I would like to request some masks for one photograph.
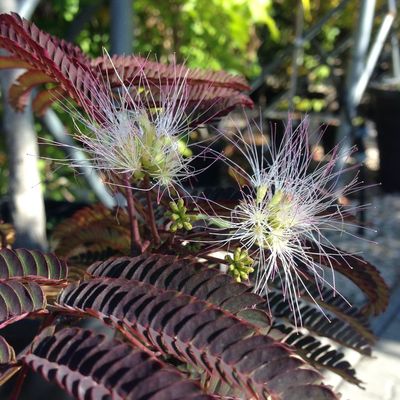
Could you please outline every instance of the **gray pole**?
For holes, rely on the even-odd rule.
[[[267,75],[270,74],[282,65],[285,61],[287,57],[293,49],[294,45],[289,45],[283,50],[279,52],[274,58],[272,62],[264,67],[260,76],[253,81],[251,85],[251,92],[253,92],[259,88],[263,83]],[[346,7],[350,0],[342,0],[337,6],[328,12],[308,30],[304,32],[303,37],[303,42],[307,42],[310,41],[319,34],[323,26],[332,18]]]
[[[292,58],[292,72],[290,80],[289,91],[288,95],[289,105],[289,113],[294,112],[294,105],[293,101],[296,94],[297,89],[298,75],[299,68],[303,62],[304,42],[303,38],[304,22],[304,13],[303,4],[301,0],[299,0],[297,8],[295,30],[295,41],[293,53]]]
[[[358,105],[357,98],[357,85],[365,67],[365,63],[370,42],[374,16],[376,0],[362,0],[357,27],[354,33],[354,42],[352,50],[351,59],[348,68],[342,109],[341,114],[341,123],[337,135],[337,142],[341,143],[340,151],[343,156],[338,166],[339,169],[343,167],[345,161],[345,157],[352,145],[352,127],[351,120],[356,114],[356,109]]]
[[[391,37],[392,55],[393,71],[393,75],[397,83],[400,79],[400,60],[399,41],[398,41],[396,29],[397,25],[393,28],[395,29],[392,28]],[[397,1],[395,0],[388,0],[389,7],[389,11],[394,14],[394,18],[396,16],[397,12]]]
[[[132,52],[133,42],[133,4],[132,0],[111,0],[110,4],[111,20],[111,49],[110,54],[129,54]]]

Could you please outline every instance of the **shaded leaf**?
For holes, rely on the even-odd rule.
[[[327,369],[337,374],[349,382],[358,385],[362,382],[356,377],[356,372],[349,362],[344,359],[344,354],[330,346],[311,336],[298,331],[291,327],[285,326],[281,324],[277,324],[272,328],[284,334],[282,341],[294,347],[299,355],[305,360],[317,368],[322,369]]]
[[[20,75],[14,84],[10,87],[9,94],[9,100],[15,109],[22,111],[26,106],[32,89],[36,86],[46,83],[51,83],[55,81],[46,74],[46,73],[35,70],[29,70],[24,73]]]
[[[374,343],[375,338],[364,317],[361,313],[357,312],[357,308],[351,307],[341,298],[342,302],[338,304],[344,308],[342,309],[337,306],[335,302],[339,296],[329,297],[331,290],[327,288],[315,294],[316,301],[324,311],[323,313],[313,301],[302,294],[298,301],[300,310],[302,317],[302,327],[315,334],[329,338],[340,344],[353,349],[365,355],[371,355],[371,349],[370,344]],[[268,301],[260,308],[270,309],[275,318],[284,319],[292,324],[292,326],[296,326],[296,322],[289,304],[281,292],[276,289],[270,289],[268,295]],[[327,295],[321,301],[319,297],[322,292]]]
[[[328,249],[323,247],[327,254],[330,254],[329,258],[322,256],[315,256],[316,261],[335,270],[345,276],[353,282],[364,292],[370,302],[365,306],[364,310],[367,314],[378,315],[386,310],[389,300],[389,289],[377,268],[361,257],[350,255],[342,251],[341,251],[339,255],[331,255],[332,252]]]
[[[51,239],[51,245],[53,250],[59,255],[64,257],[72,262],[80,264],[89,264],[99,259],[107,258],[113,255],[121,255],[129,253],[130,245],[130,233],[127,214],[123,211],[118,212],[118,218],[114,215],[113,211],[100,204],[88,207],[86,207],[78,211],[71,217],[65,220],[54,229]]]
[[[311,341],[306,352],[303,347],[304,341],[298,340],[294,327],[295,323],[292,311],[277,288],[269,292],[269,306],[265,299],[250,292],[251,288],[243,284],[239,284],[231,277],[201,263],[197,263],[171,256],[156,255],[133,257],[123,257],[95,263],[87,271],[93,276],[98,276],[139,280],[167,289],[177,290],[202,300],[211,302],[261,328],[270,329],[270,322],[263,310],[268,313],[271,309],[273,317],[280,319],[285,318],[293,327],[275,324],[273,329],[277,330],[275,338],[290,344],[295,347],[300,356],[317,367],[326,368],[340,375],[349,381],[357,384],[361,382],[355,377],[355,372],[349,363],[343,360],[343,355],[330,346],[324,350],[324,354],[331,352],[331,358],[326,360],[315,357],[324,345],[319,341],[308,335],[299,335],[307,341]],[[343,321],[332,316],[330,322],[313,303],[308,303],[304,297],[299,299],[302,312],[304,327],[320,335],[328,337],[356,350],[363,354],[370,355],[371,351],[369,344],[373,338],[372,332],[364,324],[365,317],[357,314],[355,310],[347,308],[340,311],[348,318]],[[324,296],[324,300],[330,300]]]
[[[349,305],[347,301],[336,293],[336,291],[328,287],[322,288],[318,288],[315,284],[315,282],[309,282],[308,285],[309,294],[302,293],[304,301],[312,302],[308,295],[311,294],[318,304],[327,312],[332,314],[345,322],[361,335],[371,344],[375,342],[376,338],[371,329],[368,317],[357,307],[353,305]]]

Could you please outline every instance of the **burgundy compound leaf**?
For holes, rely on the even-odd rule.
[[[195,400],[213,400],[213,396],[205,394],[196,383],[188,379],[176,370],[160,361],[146,352],[135,350],[131,346],[79,328],[65,328],[52,335],[40,335],[34,342],[31,352],[22,358],[23,363],[44,376],[47,380],[55,382],[77,399],[97,399],[104,398],[137,400],[141,399],[166,400],[190,399]]]

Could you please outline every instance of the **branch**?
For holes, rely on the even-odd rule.
[[[123,184],[125,185],[125,190],[127,205],[128,213],[130,222],[131,240],[131,254],[134,255],[140,254],[143,250],[142,245],[137,217],[136,212],[135,206],[135,202],[130,184],[131,183],[128,177],[123,180]]]

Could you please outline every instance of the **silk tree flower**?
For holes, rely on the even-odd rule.
[[[280,276],[282,291],[293,312],[296,323],[301,322],[301,315],[298,301],[300,289],[304,289],[312,297],[307,289],[305,273],[314,278],[317,285],[326,284],[335,287],[325,281],[323,268],[316,260],[318,255],[329,258],[340,253],[330,241],[327,235],[328,231],[339,231],[351,234],[344,216],[355,209],[339,207],[338,202],[339,198],[361,188],[356,177],[342,188],[339,184],[339,179],[345,170],[335,170],[340,156],[337,147],[321,161],[313,171],[309,172],[312,159],[308,138],[308,121],[304,119],[294,131],[290,123],[286,128],[281,144],[278,147],[274,135],[269,145],[262,144],[262,155],[257,152],[253,131],[251,134],[251,143],[247,142],[239,132],[230,140],[247,161],[250,168],[249,172],[228,159],[226,161],[246,183],[241,189],[241,200],[235,208],[226,210],[219,216],[211,218],[220,228],[213,228],[214,234],[229,248],[240,246],[246,250],[255,261],[256,273],[254,291],[259,294],[268,295],[268,286],[271,280]]]
[[[73,113],[76,129],[75,138],[84,145],[84,149],[96,168],[108,177],[108,184],[124,186],[120,178],[128,179],[129,183],[134,187],[147,190],[156,186],[163,191],[175,186],[182,187],[182,181],[202,171],[194,171],[190,165],[193,157],[185,141],[191,131],[190,118],[196,107],[188,115],[186,111],[189,99],[187,76],[180,67],[174,64],[175,76],[167,82],[162,82],[160,78],[158,83],[149,82],[146,77],[144,64],[139,73],[139,85],[125,85],[115,68],[113,72],[117,75],[120,84],[118,89],[112,89],[110,82],[99,82],[94,79],[90,89],[91,95],[96,97],[100,113],[103,117],[101,123],[94,114],[86,117],[76,112]]]

